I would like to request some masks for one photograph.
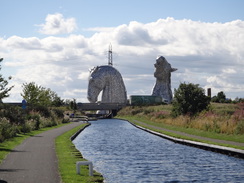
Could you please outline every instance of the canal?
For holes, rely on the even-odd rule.
[[[126,121],[115,119],[103,119],[105,120],[92,121],[90,126],[80,133],[73,142],[78,150],[82,153],[83,157],[93,162],[94,169],[103,175],[106,183],[151,183],[174,182],[244,182],[244,160],[208,151],[179,144],[173,142],[146,132],[135,127]]]

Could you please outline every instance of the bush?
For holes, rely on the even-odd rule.
[[[8,119],[11,124],[20,124],[24,122],[24,117],[23,119],[24,115],[23,112],[21,108],[17,106],[7,105],[3,105],[1,110],[0,111],[0,117]]]
[[[189,84],[181,83],[178,89],[175,89],[174,93],[174,97],[172,105],[173,105],[172,114],[175,117],[181,115],[186,115],[186,114],[191,116],[195,115],[200,112],[207,109],[210,103],[210,97],[205,96],[204,88],[203,90],[198,84],[194,84],[190,83]]]
[[[63,110],[58,109],[55,108],[51,110],[56,114],[58,118],[64,118],[64,114]]]
[[[50,108],[45,106],[38,106],[28,105],[27,109],[23,110],[21,107],[13,105],[0,103],[0,142],[2,142],[7,139],[11,138],[15,136],[19,133],[27,133],[44,127],[48,127],[55,126],[62,123],[67,123],[69,119],[64,119],[64,117],[63,110],[55,108],[53,109]]]
[[[17,129],[15,125],[11,125],[10,121],[5,118],[0,118],[0,142],[3,142],[5,140],[13,137],[16,136],[18,130]]]
[[[37,130],[44,127],[48,127],[55,126],[62,123],[67,123],[69,119],[64,119],[64,117],[63,110],[55,108],[53,109],[43,106],[28,106],[27,109],[23,110],[22,108],[18,106],[2,104],[0,102],[0,142],[2,142],[7,139],[14,137],[18,133],[27,133],[34,130]]]
[[[51,111],[48,107],[39,105],[39,106],[32,107],[31,110],[39,113],[43,116],[47,118],[51,116]]]
[[[31,123],[32,122],[28,121],[26,122],[20,126],[20,129],[22,133],[27,133],[31,131],[32,129]]]
[[[40,119],[41,123],[40,121],[40,127],[42,128],[55,126],[58,125],[54,122],[56,121],[54,121],[50,118],[41,117]]]
[[[27,116],[27,121],[31,122],[33,125],[32,130],[38,130],[40,127],[40,117],[41,117],[39,113],[37,112],[31,111],[33,112],[29,112],[31,113]]]

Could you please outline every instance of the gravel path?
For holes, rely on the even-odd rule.
[[[61,179],[58,170],[58,164],[55,149],[55,138],[65,132],[70,130],[75,127],[80,125],[79,121],[54,129],[50,130],[34,136],[27,139],[20,145],[15,148],[7,157],[0,166],[0,183],[6,183],[4,182],[11,183],[60,183]]]

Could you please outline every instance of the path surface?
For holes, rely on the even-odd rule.
[[[70,130],[75,127],[80,125],[82,123],[76,122],[54,129],[50,130],[29,138],[25,140],[22,144],[16,147],[7,157],[0,166],[0,183],[60,183],[61,179],[58,170],[58,164],[55,149],[55,138],[65,132]]]
[[[139,125],[146,126],[144,127],[149,127],[153,129],[156,129],[165,131],[170,132],[181,135],[195,139],[203,140],[213,142],[224,144],[240,146],[244,146],[244,143],[230,141],[215,139],[204,137],[193,135],[182,132],[171,130],[160,127],[155,126],[147,124],[137,120],[132,120],[134,121]]]

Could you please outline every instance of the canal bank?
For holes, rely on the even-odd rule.
[[[235,157],[244,159],[244,150],[228,147],[217,145],[206,143],[190,140],[188,140],[177,138],[154,131],[156,130],[165,131],[166,131],[181,135],[198,140],[202,140],[211,142],[216,143],[227,144],[231,145],[244,146],[244,143],[241,143],[229,141],[214,139],[192,135],[181,132],[170,130],[163,128],[147,124],[137,120],[133,120],[133,122],[126,120],[127,121],[136,127],[143,130],[161,137],[172,141],[176,143],[178,143],[194,147],[200,148],[206,150],[224,154]],[[154,130],[150,130],[153,129],[155,129]]]

